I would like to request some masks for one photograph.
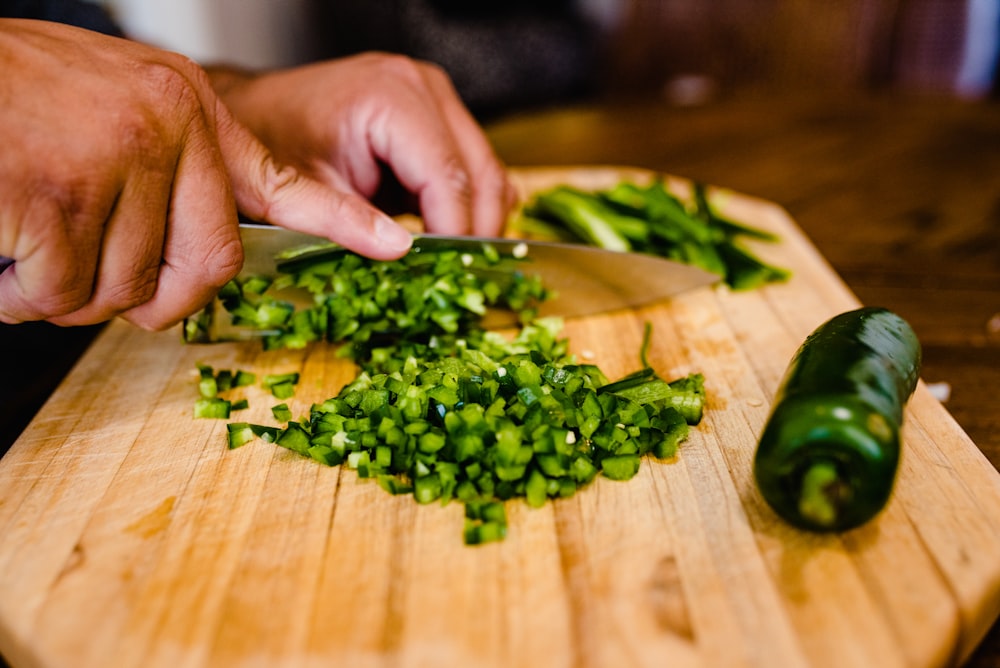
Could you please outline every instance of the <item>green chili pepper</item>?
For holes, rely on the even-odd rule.
[[[669,192],[662,178],[645,185],[622,181],[608,189],[587,192],[562,185],[538,192],[527,204],[521,217],[515,221],[522,229],[549,238],[579,242],[619,251],[627,250],[661,256],[697,266],[719,275],[734,290],[750,290],[768,283],[786,280],[791,275],[788,270],[765,263],[740,243],[745,238],[760,242],[774,242],[779,239],[772,233],[724,218],[710,205],[704,184],[693,183],[693,202],[687,204]]]
[[[900,433],[905,405],[911,396],[919,376],[921,357],[920,343],[906,320],[883,308],[868,307],[840,314],[823,324],[806,339],[790,362],[755,454],[754,473],[759,490],[776,513],[796,527],[819,531],[840,531],[859,526],[876,515],[886,505],[893,487],[900,455]]]

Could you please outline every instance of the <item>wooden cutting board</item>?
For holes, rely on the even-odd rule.
[[[712,286],[646,308],[566,322],[572,348],[615,376],[636,369],[644,321],[654,323],[650,362],[667,378],[698,370],[705,375],[709,401],[705,419],[671,462],[646,461],[637,477],[625,483],[601,479],[575,496],[533,511],[521,502],[508,502],[509,536],[503,543],[465,547],[460,504],[419,506],[409,497],[393,497],[346,469],[328,468],[261,441],[227,451],[225,421],[192,420],[197,362],[264,373],[300,370],[303,376],[292,404],[296,416],[336,393],[355,371],[329,347],[263,353],[257,343],[183,346],[177,330],[149,334],[117,321],[106,329],[0,464],[0,651],[15,667],[422,666],[939,666],[958,662],[967,656],[1000,612],[1000,476],[922,383],[908,407],[902,467],[892,501],[876,520],[847,534],[820,536],[794,530],[775,517],[753,487],[752,454],[779,379],[795,349],[815,326],[858,302],[780,207],[739,194],[720,192],[726,214],[780,234],[781,244],[757,246],[759,254],[794,271],[791,282],[741,294]],[[645,171],[598,168],[517,170],[515,176],[525,192],[560,182],[602,188],[622,177],[651,178]],[[271,397],[249,387],[250,409],[239,418],[270,424]]]

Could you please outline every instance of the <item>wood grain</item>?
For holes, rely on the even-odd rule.
[[[859,302],[783,210],[767,201],[723,192],[727,213],[779,233],[784,242],[759,251],[794,270],[793,281],[746,294],[707,287],[649,307],[566,322],[574,351],[591,351],[610,377],[633,370],[645,320],[655,324],[650,360],[667,377],[698,370],[706,375],[710,402],[706,417],[673,461],[649,461],[628,484],[600,479],[578,495],[535,510],[510,502],[510,536],[503,543],[471,548],[461,545],[461,507],[418,506],[338,468],[327,468],[260,441],[228,452],[223,421],[192,420],[197,361],[261,373],[300,370],[303,378],[291,405],[296,415],[335,393],[354,371],[328,347],[265,352],[253,343],[182,347],[177,331],[146,334],[118,321],[108,327],[0,463],[0,650],[15,666],[199,666],[422,665],[685,666],[937,666],[966,658],[997,616],[1000,599],[1000,475],[922,383],[907,413],[903,465],[896,491],[886,511],[871,523],[843,535],[819,536],[795,531],[775,518],[751,484],[750,459],[780,375],[797,344],[822,320]],[[591,186],[649,172],[578,168],[516,172],[525,191],[561,180]],[[250,421],[269,422],[270,399],[258,388],[247,388]]]

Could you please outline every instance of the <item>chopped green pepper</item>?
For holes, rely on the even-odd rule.
[[[204,398],[204,397],[195,402],[194,411],[194,418],[201,418],[226,419],[230,417],[231,408],[231,401],[217,397]]]
[[[346,342],[357,351],[350,354],[363,357],[367,348],[386,338],[422,339],[440,335],[453,335],[476,327],[487,308],[506,308],[521,314],[528,321],[539,303],[549,296],[537,277],[519,271],[523,258],[499,255],[496,248],[485,242],[480,253],[446,249],[410,253],[396,261],[378,261],[363,257],[338,247],[309,257],[292,257],[278,264],[279,276],[272,282],[261,283],[257,277],[241,277],[229,282],[219,294],[219,301],[235,325],[268,331],[264,341],[265,349],[298,348],[315,341]],[[214,317],[226,317],[206,308],[185,331],[186,342],[202,341]],[[292,286],[312,296],[312,305],[298,307],[281,299],[282,291]]]
[[[292,414],[287,404],[285,402],[272,407],[272,414],[276,420],[283,422],[287,422],[292,419]]]
[[[256,435],[328,466],[347,464],[361,478],[374,478],[382,488],[393,494],[409,493],[420,504],[458,500],[466,505],[465,542],[475,544],[503,539],[508,528],[502,502],[519,497],[535,508],[554,498],[567,498],[602,474],[612,480],[627,480],[637,473],[643,456],[669,457],[687,434],[688,424],[700,421],[705,394],[700,375],[666,383],[648,366],[649,328],[640,355],[643,368],[611,384],[597,365],[577,363],[568,352],[568,341],[560,337],[561,319],[534,319],[533,306],[547,295],[542,285],[514,271],[504,281],[468,271],[471,265],[495,266],[504,260],[486,248],[482,254],[466,256],[450,251],[428,252],[396,262],[373,262],[345,252],[290,260],[275,282],[236,283],[223,291],[228,308],[246,318],[259,318],[269,290],[288,283],[305,286],[316,293],[316,308],[292,313],[266,347],[299,346],[302,334],[345,344],[341,351],[361,366],[357,376],[334,396],[311,407],[307,418],[293,422],[286,404],[275,405],[271,413],[287,426],[266,433],[245,422],[230,425],[230,447],[238,447]],[[479,327],[485,306],[523,311],[523,325],[513,338]],[[261,384],[278,398],[289,397],[299,379],[297,373],[265,375]]]
[[[511,341],[483,331],[462,339],[438,339],[433,347],[403,341],[372,349],[358,376],[334,397],[312,407],[308,423],[291,423],[279,435],[276,443],[312,457],[311,446],[346,452],[346,462],[362,477],[376,477],[381,487],[398,494],[408,489],[421,504],[458,499],[468,504],[523,497],[530,506],[540,506],[550,498],[569,496],[601,473],[613,480],[626,480],[636,475],[643,455],[670,456],[687,433],[688,423],[677,407],[695,407],[685,413],[694,423],[700,419],[704,395],[702,380],[697,375],[666,384],[648,368],[613,384],[593,365],[579,365],[566,354],[566,342],[553,336],[559,323],[547,319],[526,327]],[[501,539],[507,529],[493,520],[470,525],[464,536],[472,543]]]

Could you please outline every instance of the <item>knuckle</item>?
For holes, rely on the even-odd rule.
[[[383,76],[387,76],[407,82],[413,85],[423,85],[426,76],[435,72],[443,73],[443,69],[436,65],[427,61],[418,60],[401,54],[383,53],[373,56]]]
[[[175,151],[171,145],[165,126],[152,111],[134,107],[123,111],[118,115],[116,133],[116,137],[120,151],[130,162],[135,158],[142,165],[158,165],[172,161]]]
[[[98,297],[106,306],[109,311],[119,313],[143,304],[152,299],[156,291],[159,272],[159,265],[137,268],[126,280],[102,289]]]
[[[276,162],[268,155],[261,163],[261,181],[264,185],[265,191],[268,195],[274,196],[293,189],[299,185],[303,178],[300,172],[292,166]]]
[[[133,102],[123,105],[131,109],[131,113],[125,117],[127,137],[132,137],[139,148],[171,149],[176,142],[171,135],[197,125],[208,124],[208,113],[204,107],[202,91],[212,90],[206,73],[180,54],[171,54],[167,59],[143,63],[140,74],[143,84],[143,94]]]
[[[179,138],[186,128],[205,123],[205,113],[199,93],[199,86],[204,86],[197,77],[206,76],[199,68],[183,68],[183,57],[178,55],[173,59],[143,62],[136,77],[142,82],[137,95],[123,100],[116,106],[114,136],[118,151],[129,160],[136,160],[144,166],[159,166],[163,169],[172,169],[180,147]],[[177,59],[181,64],[174,64]]]
[[[96,176],[71,169],[44,172],[22,181],[23,185],[14,209],[19,210],[21,219],[19,229],[24,232],[30,231],[34,238],[52,245],[70,243],[71,229],[89,228],[104,222],[112,199],[118,194],[119,185],[116,175],[110,174]]]
[[[274,207],[279,206],[293,193],[297,192],[302,186],[305,178],[301,172],[293,166],[276,162],[270,154],[265,154],[258,163],[258,177],[256,181],[259,185],[259,191],[264,220],[271,220]]]
[[[32,189],[22,210],[16,242],[18,262],[32,263],[43,262],[48,264],[43,278],[35,275],[29,284],[20,286],[25,296],[21,310],[32,315],[29,319],[45,319],[69,314],[85,306],[91,299],[94,285],[85,263],[71,260],[80,252],[79,243],[74,243],[70,229],[72,223],[77,223],[89,216],[95,216],[95,198],[80,188],[62,188],[47,184]],[[50,258],[59,258],[55,263]]]
[[[48,319],[67,315],[75,312],[85,307],[92,300],[91,285],[83,286],[69,280],[56,286],[50,294],[38,297],[32,300],[32,307],[40,315],[40,319]]]
[[[92,299],[93,284],[89,281],[81,281],[78,277],[70,275],[52,276],[48,283],[39,290],[37,286],[27,286],[23,298],[17,303],[7,305],[6,309],[18,313],[21,320],[52,320],[72,314],[88,306]]]
[[[424,74],[430,79],[437,80],[438,83],[443,84],[449,87],[452,85],[452,79],[449,73],[441,66],[436,63],[424,61],[419,63]]]
[[[156,102],[161,104],[168,103],[175,109],[190,111],[200,109],[200,100],[198,92],[192,82],[192,77],[197,75],[198,70],[189,71],[171,60],[164,61],[153,61],[144,63],[140,75],[146,84],[148,90]],[[183,56],[176,57],[183,63]]]
[[[228,234],[226,235],[216,235],[211,239],[206,241],[207,252],[204,265],[204,280],[206,284],[215,287],[220,287],[237,275],[242,267],[244,258],[243,247],[237,235]]]
[[[477,191],[489,196],[495,196],[499,197],[505,195],[510,185],[508,176],[506,170],[499,164],[494,162],[490,162],[480,167],[476,176],[475,182]]]
[[[467,200],[471,199],[473,186],[472,185],[472,180],[464,163],[456,153],[445,157],[440,170],[440,177],[446,188],[457,196]]]

